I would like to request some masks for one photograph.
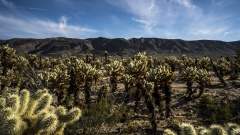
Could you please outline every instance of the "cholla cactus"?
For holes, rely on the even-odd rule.
[[[0,58],[1,64],[3,67],[2,71],[2,75],[5,76],[7,72],[8,69],[12,69],[14,65],[15,64],[19,61],[16,60],[17,56],[15,53],[16,53],[16,49],[15,51],[14,49],[9,47],[8,44],[6,45],[4,45],[0,47]]]
[[[232,135],[240,135],[240,128],[239,127],[234,129],[233,128]]]
[[[180,126],[180,135],[197,135],[197,133],[193,125],[188,123],[182,123]]]
[[[5,76],[1,75],[0,76],[0,94],[1,94],[5,93],[1,90],[5,89],[5,87],[15,86],[19,86],[23,81],[22,73],[19,72],[19,71],[11,69],[8,69]]]
[[[112,86],[111,91],[114,92],[117,90],[117,78],[118,76],[122,76],[124,69],[123,65],[122,67],[122,62],[121,62],[117,60],[114,61],[113,60],[110,64],[106,64],[106,68],[107,72],[111,77],[110,76],[110,81]]]
[[[165,62],[169,65],[170,65],[172,71],[174,72],[176,68],[177,65],[178,67],[179,63],[179,59],[178,61],[177,57],[173,56],[168,56],[170,57],[165,57]]]
[[[239,125],[236,124],[235,123],[227,123],[225,127],[226,127],[226,131],[227,131],[228,135],[240,135],[240,130],[239,129],[240,129]],[[237,130],[238,129],[238,130]]]
[[[222,126],[213,124],[213,125],[210,126],[210,129],[211,135],[227,135],[227,133],[223,127]]]
[[[134,111],[136,112],[137,111],[137,107],[139,103],[139,102],[141,99],[143,95],[145,99],[145,103],[147,104],[148,109],[151,114],[150,120],[152,125],[152,131],[154,135],[156,132],[157,125],[155,115],[155,108],[148,90],[146,87],[146,82],[145,78],[147,71],[147,57],[144,55],[146,54],[144,51],[143,53],[139,53],[135,56],[136,58],[136,60],[132,60],[129,65],[126,69],[126,72],[132,76],[135,80],[136,90],[135,92],[136,98]]]
[[[165,129],[167,130],[164,130],[163,135],[177,135],[175,132],[169,129]]]
[[[1,103],[0,106],[0,134],[9,135],[24,135],[41,134],[50,135],[63,134],[66,125],[71,124],[75,122],[80,118],[81,114],[81,110],[78,108],[73,108],[68,113],[65,108],[61,106],[57,108],[51,105],[52,101],[52,97],[47,90],[39,90],[31,96],[30,92],[26,90],[22,90],[19,95],[15,94],[9,95],[5,98],[0,98]]]
[[[154,92],[152,94],[155,99],[155,104],[159,106],[160,111],[162,114],[161,110],[163,109],[163,98],[162,93],[159,89],[160,87],[163,88],[163,92],[165,93],[166,101],[166,117],[169,117],[171,112],[170,106],[171,98],[171,84],[174,79],[174,75],[172,71],[169,66],[165,65],[166,66],[162,66],[160,65],[159,67],[154,69],[150,69],[147,73],[147,80],[151,82],[154,82]]]
[[[179,61],[179,67],[182,68],[188,67],[191,66],[196,66],[196,63],[194,59],[189,58],[185,55],[182,55],[182,59],[183,60]]]
[[[197,126],[196,130],[198,134],[199,135],[210,135],[210,131],[205,127],[202,126],[198,127]]]
[[[132,76],[140,79],[141,78],[145,75],[146,75],[147,69],[147,63],[146,61],[138,60],[135,60],[131,61],[129,65],[126,69],[126,71],[127,73],[132,75]]]
[[[186,67],[181,73],[183,79],[187,81],[187,84],[186,84],[188,88],[187,89],[187,93],[189,93],[188,98],[191,99],[192,97],[193,92],[192,87],[193,83],[195,80],[197,76],[197,68],[195,67]]]
[[[130,97],[130,93],[129,93],[132,86],[134,82],[134,80],[132,76],[127,74],[124,74],[121,79],[120,81],[124,84],[125,88],[125,93],[126,91],[127,95],[124,99],[124,104],[126,105],[128,102]]]
[[[219,57],[215,63],[214,61],[214,66],[215,64],[217,68],[219,72],[219,73],[221,76],[222,77],[223,77],[226,71],[230,70],[230,66],[231,66],[230,62],[225,59],[224,57],[220,57],[220,59]]]
[[[147,64],[148,68],[153,68],[154,64],[153,66],[154,63],[153,62],[152,56],[149,56],[147,60]]]
[[[211,59],[209,57],[205,56],[201,58],[200,58],[198,62],[198,66],[199,64],[200,68],[204,69],[208,69],[207,68],[211,63]]]
[[[79,71],[78,69],[77,74],[84,83],[85,99],[87,104],[90,104],[90,93],[92,85],[92,80],[96,80],[100,79],[103,75],[102,71],[98,70],[93,66],[89,64],[83,63],[85,64],[83,64],[77,68],[79,68]]]
[[[205,69],[200,69],[197,71],[197,75],[196,80],[199,84],[200,86],[200,90],[199,97],[202,95],[207,84],[209,84],[211,82],[211,78],[209,72]]]
[[[30,67],[37,68],[39,67],[39,59],[37,55],[35,54],[27,54],[26,59],[30,62],[28,63],[32,66]]]

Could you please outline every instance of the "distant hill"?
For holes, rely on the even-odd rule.
[[[140,51],[146,51],[147,55],[156,56],[162,57],[171,55],[180,56],[183,54],[193,57],[200,57],[205,55],[211,57],[216,58],[220,56],[226,56],[231,57],[235,54],[235,50],[240,47],[240,41],[228,42],[212,40],[205,40],[187,41],[179,39],[172,39],[150,38],[134,38],[128,39],[118,38],[112,39],[100,37],[99,38],[79,39],[59,37],[59,38],[34,39],[30,38],[16,38],[8,40],[0,40],[0,45],[9,44],[9,46],[17,50],[18,55],[35,54],[42,56],[61,57],[66,57],[72,55],[80,56],[84,56],[88,53],[94,52],[97,56],[104,56],[103,52],[108,51],[110,55],[115,56],[131,57],[135,54]]]

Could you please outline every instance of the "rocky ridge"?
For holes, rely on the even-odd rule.
[[[150,38],[134,38],[128,39],[118,38],[112,39],[101,37],[97,38],[79,39],[59,37],[57,38],[35,39],[29,38],[17,38],[6,40],[0,40],[0,45],[9,44],[9,46],[17,50],[18,55],[35,54],[42,56],[61,57],[66,57],[71,55],[84,56],[88,53],[94,52],[96,55],[103,56],[103,51],[108,51],[110,55],[115,56],[123,56],[130,57],[140,51],[146,51],[148,55],[155,56],[166,56],[171,55],[180,56],[184,54],[191,57],[200,57],[206,55],[210,57],[216,58],[220,56],[225,56],[232,57],[235,53],[236,49],[240,48],[240,41],[227,42],[214,40],[203,40],[187,41],[179,39],[172,39]]]

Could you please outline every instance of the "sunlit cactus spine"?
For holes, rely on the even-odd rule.
[[[230,70],[230,66],[231,66],[230,62],[225,59],[227,58],[221,57],[219,58],[218,58],[216,62],[213,63],[216,65],[216,66],[219,72],[222,77],[224,76],[226,71]]]
[[[35,54],[28,54],[27,53],[26,58],[29,62],[30,66],[33,68],[39,68],[39,59],[37,55]]]
[[[165,129],[163,132],[163,135],[176,135],[178,134],[173,131],[169,129]]]
[[[231,131],[232,134],[230,135],[240,135],[240,128],[236,128],[234,129],[233,129],[232,133]]]
[[[199,135],[210,135],[210,133],[209,129],[203,126],[198,126],[197,128],[196,126],[196,130],[198,134]]]
[[[186,123],[182,123],[180,126],[180,135],[197,135],[197,133],[194,126],[192,124]]]
[[[117,90],[117,84],[118,78],[116,77],[122,76],[124,69],[123,65],[122,67],[122,62],[121,62],[117,60],[114,60],[116,61],[112,61],[110,64],[106,64],[105,68],[107,71],[108,75],[110,75],[110,78],[111,88],[112,86],[111,91],[114,92]]]
[[[206,69],[208,69],[208,65],[209,67],[211,63],[211,59],[209,57],[205,56],[201,58],[200,58],[198,62],[200,68],[208,70]]]
[[[225,127],[221,127],[223,126],[213,124],[213,125],[210,126],[210,129],[211,135],[228,135],[224,128]]]
[[[19,61],[16,61],[17,56],[16,54],[16,50],[12,49],[14,48],[9,47],[8,43],[7,45],[4,45],[0,47],[0,59],[2,67],[3,68],[2,71],[1,75],[5,76],[7,72],[8,69],[12,70],[11,69],[13,68],[14,64],[18,62]]]
[[[81,114],[81,110],[78,108],[74,108],[68,111],[63,107],[59,107],[57,108],[51,105],[52,101],[52,97],[47,90],[38,90],[36,93],[32,94],[27,90],[22,90],[19,95],[17,94],[12,94],[5,98],[0,98],[0,101],[6,101],[0,104],[0,134],[9,135],[23,135],[42,134],[49,135],[64,134],[64,129],[66,125],[71,124],[75,122],[80,118]]]
[[[240,129],[239,131],[240,127],[238,124],[232,123],[227,123],[225,126],[227,134],[230,135],[240,135]],[[238,128],[238,132],[237,130]]]

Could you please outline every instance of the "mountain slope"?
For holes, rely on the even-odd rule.
[[[234,55],[236,49],[240,47],[240,41],[229,42],[209,40],[186,41],[179,39],[172,39],[150,38],[136,38],[126,39],[120,38],[110,39],[101,37],[97,38],[81,39],[66,38],[60,37],[58,38],[34,39],[28,38],[26,39],[16,38],[8,40],[0,40],[0,45],[9,44],[9,46],[17,50],[17,53],[20,55],[32,54],[32,53],[43,56],[62,57],[66,57],[70,55],[74,55],[83,56],[87,53],[95,52],[97,56],[98,55],[103,56],[103,51],[108,51],[110,55],[117,56],[132,56],[140,51],[146,51],[148,55],[157,56],[175,55],[179,56],[185,54],[194,57],[198,57],[206,55],[210,57],[228,56],[231,57]]]

